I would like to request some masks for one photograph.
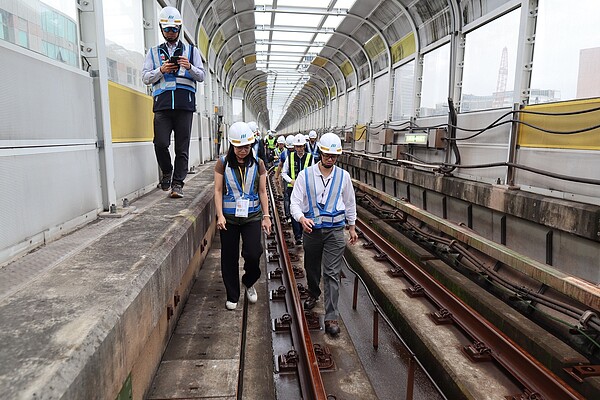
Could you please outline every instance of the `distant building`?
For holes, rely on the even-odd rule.
[[[598,67],[600,64],[600,47],[585,49],[580,50],[579,69],[577,87],[577,98],[583,98],[600,97],[600,76],[598,73]]]
[[[57,10],[41,2],[37,2],[33,5],[28,2],[8,2],[4,8],[0,8],[0,40],[4,40],[15,44],[72,66],[78,66],[77,24],[74,20]]]
[[[501,93],[493,93],[489,95],[481,95],[463,94],[460,111],[465,112],[488,109],[501,108],[508,108],[512,107],[513,99],[513,91],[506,91]],[[552,89],[531,89],[529,99],[529,104],[538,104],[561,101],[561,96],[560,91]]]

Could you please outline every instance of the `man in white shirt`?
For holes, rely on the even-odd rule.
[[[334,165],[342,150],[340,137],[330,132],[323,135],[319,143],[321,162],[302,170],[297,177],[291,196],[290,210],[293,218],[301,224],[303,230],[304,266],[307,276],[309,297],[304,303],[305,310],[314,308],[321,293],[320,287],[321,267],[324,281],[325,329],[332,337],[338,335],[340,331],[338,320],[339,279],[346,242],[343,226],[348,225],[350,233],[350,244],[354,244],[358,237],[355,229],[356,213],[356,205],[354,191],[349,173]]]

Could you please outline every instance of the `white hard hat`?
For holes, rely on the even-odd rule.
[[[306,135],[303,135],[305,139],[306,142],[310,141],[308,140],[310,139],[308,134],[304,134]]]
[[[255,139],[253,133],[248,125],[244,122],[236,122],[229,127],[228,134],[228,139],[230,144],[236,147],[250,144],[254,143]]]
[[[256,122],[255,121],[251,121],[247,123],[247,124],[253,133],[254,132],[258,131],[258,127]]]
[[[293,145],[296,146],[302,146],[306,145],[306,140],[303,134],[300,133],[294,136]]]
[[[311,130],[308,135],[310,139],[311,138],[317,138],[317,134],[316,131],[312,130]]]
[[[294,144],[294,135],[288,135],[286,138],[286,147],[291,148],[293,148]]]
[[[159,23],[161,27],[178,27],[182,25],[182,18],[180,12],[176,8],[171,6],[167,6],[162,9],[159,14]]]
[[[338,135],[331,132],[327,132],[321,136],[321,138],[318,143],[318,147],[322,153],[329,154],[334,154],[338,155],[342,154],[342,148],[341,141]]]
[[[278,144],[285,144],[286,142],[286,140],[284,136],[282,135],[280,136],[278,136],[277,141]]]
[[[269,130],[267,131],[267,135],[272,137],[274,135],[273,131]]]

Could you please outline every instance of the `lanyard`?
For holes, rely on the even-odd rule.
[[[325,181],[322,175],[319,175],[324,186],[324,189],[321,196],[321,200],[320,203],[323,204],[323,201],[325,198],[327,190],[327,188],[332,179],[331,177],[328,178],[326,182]]]
[[[238,166],[238,168],[240,172],[240,177],[242,188],[242,197],[245,193],[245,187],[246,177],[244,173],[242,171],[241,167]],[[245,171],[245,168],[244,169]]]

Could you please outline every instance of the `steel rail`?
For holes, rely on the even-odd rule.
[[[292,320],[290,327],[293,344],[299,347],[297,350],[299,355],[298,374],[302,392],[304,399],[319,400],[326,400],[327,397],[319,368],[317,359],[300,298],[287,246],[276,207],[275,199],[270,179],[267,179],[268,183],[268,193],[272,208],[271,217],[274,221],[273,228],[277,227],[276,232],[278,239],[278,245],[281,255],[280,260],[283,259],[284,263],[282,278],[287,289],[285,294],[287,306],[291,308]]]
[[[359,219],[356,223],[358,229],[381,253],[385,254],[390,261],[403,269],[403,273],[412,284],[419,284],[423,289],[426,296],[441,309],[446,309],[451,315],[453,322],[467,333],[490,349],[490,356],[505,369],[527,389],[542,396],[546,399],[585,399],[582,395],[577,392],[521,348],[515,343],[452,293],[447,290],[431,276],[417,265],[405,257],[394,247],[368,226]]]
[[[365,193],[362,198],[380,212],[393,214],[404,227],[417,233],[421,236],[447,246],[451,249],[456,251],[463,257],[470,262],[473,266],[466,266],[473,272],[487,275],[487,279],[496,283],[506,290],[510,291],[524,299],[532,299],[536,302],[544,305],[567,316],[576,320],[581,321],[584,316],[592,310],[575,306],[558,300],[549,296],[538,293],[535,288],[525,287],[521,284],[517,284],[513,281],[509,280],[492,268],[486,266],[461,242],[452,237],[444,237],[427,231],[410,222],[403,217],[406,215],[403,211],[384,207],[378,204],[373,196]],[[600,323],[596,321],[600,318],[593,312],[586,325],[596,330],[600,330]]]

